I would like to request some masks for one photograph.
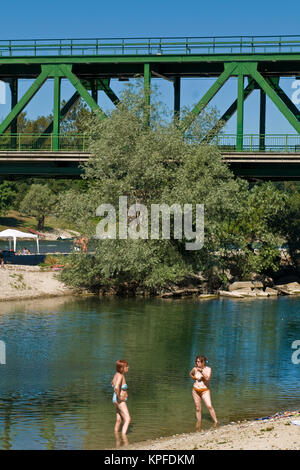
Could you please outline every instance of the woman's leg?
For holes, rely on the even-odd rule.
[[[116,421],[114,430],[116,434],[116,432],[119,432],[122,422],[122,417],[119,410],[117,405],[115,405],[116,407]]]
[[[125,435],[127,432],[129,425],[131,421],[131,419],[127,406],[128,405],[124,402],[120,402],[122,403],[118,403],[118,409],[121,415],[124,422],[123,424],[122,431],[122,435]]]
[[[196,409],[196,417],[197,421],[196,428],[198,430],[200,430],[201,424],[201,399],[197,392],[193,389],[192,394],[194,401]]]
[[[210,392],[208,389],[207,391],[203,392],[201,397],[203,400],[205,404],[208,409],[211,416],[215,424],[217,424],[217,419],[215,411],[213,407],[212,406]]]

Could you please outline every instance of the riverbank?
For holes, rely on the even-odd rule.
[[[0,283],[1,287],[0,296],[0,302],[5,301],[31,299],[65,296],[70,295],[75,295],[78,293],[75,290],[70,288],[63,283],[56,277],[56,273],[52,271],[42,271],[39,266],[26,266],[6,265],[4,269],[0,268]]]
[[[37,233],[37,221],[35,217],[30,216],[26,216],[15,210],[11,210],[4,216],[0,217],[0,231],[8,229],[21,230],[19,231]],[[80,233],[72,228],[67,227],[64,222],[52,216],[48,216],[46,219],[46,225],[42,232],[43,236],[39,239],[46,241],[55,241],[59,238],[70,238],[75,237],[80,235]]]
[[[291,423],[291,421],[300,421],[300,411],[299,413],[288,417],[272,418],[265,420],[246,421],[220,426],[215,429],[206,430],[188,434],[179,434],[169,437],[146,441],[130,445],[123,448],[127,450],[300,450],[300,426]]]

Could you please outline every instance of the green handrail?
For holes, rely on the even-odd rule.
[[[5,133],[0,136],[0,152],[13,150],[24,151],[54,151],[53,141],[58,141],[58,151],[69,151],[88,152],[89,134],[59,134],[17,133]],[[212,140],[212,144],[216,145],[223,151],[227,150],[231,152],[236,150],[239,136],[239,143],[242,143],[242,151],[259,152],[292,152],[300,153],[300,134],[268,134],[264,135],[258,134],[244,134],[242,137],[235,134],[224,134],[220,133]],[[264,143],[263,150],[261,144],[262,140]]]
[[[238,36],[204,37],[167,37],[163,38],[159,37],[137,38],[84,38],[47,39],[3,40],[0,41],[0,54],[12,56],[27,55],[37,56],[46,55],[84,55],[87,51],[93,55],[101,55],[110,53],[122,55],[143,53],[145,55],[160,54],[170,54],[179,53],[183,54],[200,53],[214,54],[221,53],[249,53],[270,52],[274,53],[295,52],[300,52],[300,35],[288,35],[284,36]]]

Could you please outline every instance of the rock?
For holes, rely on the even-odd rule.
[[[297,282],[290,282],[290,283],[279,285],[275,285],[274,288],[278,290],[280,293],[288,295],[293,295],[300,294],[300,284]]]
[[[255,297],[256,295],[256,293],[250,288],[245,288],[243,289],[238,289],[236,292],[244,296],[245,297]],[[233,290],[232,292],[234,292]]]
[[[265,291],[269,296],[278,296],[278,291],[275,289],[268,287],[267,287]]]
[[[263,280],[263,283],[265,287],[273,287],[274,285],[274,281],[271,277],[265,276]]]
[[[252,281],[237,281],[229,285],[229,290],[230,292],[241,289],[250,288],[250,289],[254,288],[254,285]]]
[[[254,294],[255,292],[256,297],[269,297],[269,294],[266,292],[262,290],[258,289],[254,289]]]
[[[217,295],[215,294],[201,294],[197,297],[201,300],[203,300],[217,298]]]
[[[229,291],[231,292],[219,290],[218,292],[220,296],[229,297],[240,298],[244,298],[244,294],[243,296],[239,291]]]
[[[300,284],[297,282],[291,282],[287,284],[287,287],[288,289],[298,293],[300,293]]]
[[[199,290],[201,289],[195,288],[188,288],[184,289],[178,289],[172,292],[169,292],[163,293],[159,296],[163,298],[168,297],[174,297],[188,295],[192,295],[199,294]]]
[[[274,286],[275,290],[276,288],[280,294],[287,295],[291,295],[291,291],[290,291],[287,289],[283,287],[279,286]]]
[[[227,270],[224,270],[224,273],[228,281],[231,281],[233,279],[233,275],[231,273],[229,269],[225,269]]]
[[[262,289],[264,286],[262,282],[257,280],[256,280],[252,281],[252,282],[255,288]]]

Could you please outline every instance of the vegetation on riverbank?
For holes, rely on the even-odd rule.
[[[84,176],[80,181],[62,180],[9,180],[0,182],[0,209],[3,213],[11,208],[36,216],[24,219],[17,228],[28,227],[41,230],[47,214],[46,227],[59,222],[61,228],[70,228],[94,238],[98,222],[108,223],[107,217],[96,217],[96,209],[101,204],[111,204],[116,210],[117,221],[119,213],[119,196],[126,196],[128,207],[134,204],[143,204],[150,214],[152,204],[180,205],[181,209],[186,204],[204,204],[205,215],[204,244],[203,249],[192,251],[186,250],[186,242],[191,241],[185,232],[182,239],[176,238],[174,231],[174,214],[170,218],[170,239],[151,239],[149,226],[149,239],[140,238],[142,222],[137,213],[128,220],[132,228],[135,222],[135,239],[96,240],[94,255],[72,254],[60,276],[70,286],[82,287],[101,294],[159,294],[180,289],[192,289],[200,283],[203,293],[226,288],[230,282],[256,278],[260,280],[288,273],[297,277],[299,270],[300,189],[298,183],[250,183],[235,177],[224,162],[217,147],[202,140],[208,131],[216,126],[218,119],[217,110],[211,109],[197,117],[185,133],[162,106],[154,92],[151,97],[151,109],[146,109],[143,88],[133,89],[128,86],[115,110],[111,111],[109,119],[101,120],[81,105],[73,111],[64,124],[64,132],[86,132],[90,137],[91,159],[84,166]],[[44,126],[44,121],[33,123],[24,116],[20,121],[23,131],[32,132]],[[282,257],[279,249],[285,243],[286,259]],[[195,213],[193,213],[193,233],[197,229]],[[151,110],[150,126],[144,123]],[[39,196],[45,193],[44,204],[40,204]]]
[[[207,289],[211,291],[227,285],[230,280],[248,279],[252,274],[271,276],[280,268],[281,258],[279,248],[283,242],[287,244],[289,269],[295,274],[298,269],[297,251],[299,247],[300,209],[299,186],[291,184],[278,185],[271,183],[251,184],[235,177],[223,161],[217,147],[203,142],[204,135],[217,124],[217,116],[214,109],[195,120],[188,134],[183,135],[181,129],[167,116],[163,119],[160,104],[152,98],[151,125],[145,126],[144,118],[145,106],[142,92],[138,93],[128,88],[116,110],[112,111],[109,119],[101,121],[94,114],[85,120],[85,124],[90,133],[90,150],[92,157],[85,166],[86,191],[79,193],[72,189],[60,196],[58,213],[93,237],[95,233],[95,219],[96,209],[101,203],[112,204],[118,214],[119,196],[127,196],[128,206],[137,203],[145,205],[150,215],[150,204],[194,204],[205,204],[205,240],[203,248],[197,251],[185,250],[186,236],[177,240],[173,231],[175,217],[171,218],[171,236],[169,240],[141,239],[138,234],[142,224],[141,219],[136,219],[136,239],[112,239],[98,240],[94,256],[73,255],[70,259],[69,268],[63,271],[62,278],[67,284],[89,288],[100,293],[120,294],[137,293],[156,294],[171,286],[181,286],[193,277],[201,276],[207,281]],[[193,214],[193,231],[196,227],[195,214]]]
[[[0,217],[0,231],[11,228],[17,230],[24,231],[37,230],[37,221],[35,217],[31,216],[26,216],[20,212],[16,210],[10,210]],[[43,232],[46,236],[46,239],[57,232],[61,230],[74,232],[78,233],[75,224],[68,223],[63,219],[57,218],[53,213],[45,218],[45,223],[44,227]]]

